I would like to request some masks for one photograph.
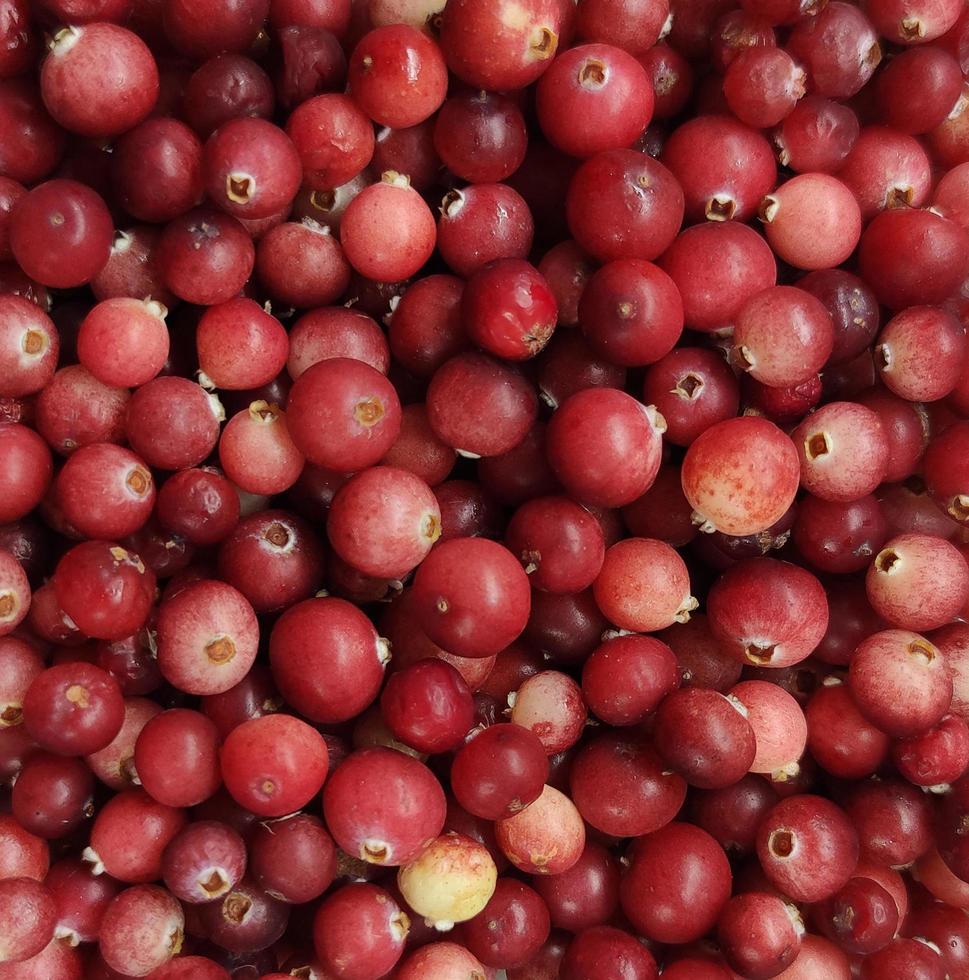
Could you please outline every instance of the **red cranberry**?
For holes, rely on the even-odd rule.
[[[314,721],[333,723],[349,720],[373,703],[382,684],[385,665],[390,657],[387,643],[378,636],[371,622],[349,602],[333,598],[307,599],[291,607],[277,620],[270,637],[269,650],[274,679],[285,699],[302,715]]]
[[[570,786],[573,799],[584,820],[597,830],[615,837],[638,836],[651,833],[670,823],[682,805],[686,792],[686,784],[680,775],[667,769],[663,758],[647,744],[616,733],[602,736],[587,745],[577,755],[570,771]],[[611,787],[607,794],[604,789],[607,785]]]
[[[272,82],[264,70],[252,60],[240,54],[212,52],[215,56],[205,61],[192,74],[185,85],[182,107],[185,119],[201,139],[206,139],[220,126],[233,119],[246,117],[269,118],[273,113],[274,97]],[[224,8],[221,13],[229,13],[229,8]]]
[[[41,89],[45,104],[56,121],[70,131],[89,137],[110,137],[130,129],[145,118],[153,108],[159,91],[158,69],[149,49],[137,35],[115,24],[93,23],[80,26],[65,27],[55,35],[41,71]]]
[[[205,8],[204,16],[200,16],[200,10],[187,0],[167,0],[163,7],[163,21],[165,34],[178,51],[199,61],[223,51],[237,52],[247,50],[255,40],[265,20],[269,7],[269,0],[235,0],[231,3]]]
[[[131,884],[149,882],[161,877],[163,852],[168,844],[182,829],[186,823],[184,811],[166,806],[153,800],[141,788],[121,791],[106,803],[98,813],[91,829],[90,846],[83,852],[83,858],[95,874],[107,874],[120,881]]]
[[[113,222],[102,198],[87,186],[72,180],[59,179],[46,182],[35,187],[19,201],[13,212],[10,227],[10,244],[18,264],[29,277],[48,286],[66,288],[85,284],[95,277],[107,262],[113,238]]]
[[[77,545],[65,554],[58,564],[54,578],[56,597],[63,611],[84,634],[95,639],[118,640],[132,634],[145,623],[154,598],[156,578],[136,554],[104,541],[92,541]]]
[[[663,148],[662,159],[682,187],[685,200],[685,212],[688,220],[747,221],[754,215],[761,200],[776,184],[776,166],[770,145],[764,136],[741,122],[724,115],[703,115],[682,124],[671,135]]]
[[[319,897],[331,884],[337,872],[337,850],[321,820],[306,813],[299,813],[276,820],[260,822],[250,839],[249,871],[271,897],[294,904],[311,901]]]
[[[419,662],[394,673],[388,680],[380,699],[381,713],[394,736],[417,751],[431,754],[446,751],[460,745],[473,723],[473,703],[470,690],[456,669],[442,660],[431,658]]]
[[[758,830],[757,851],[764,872],[773,885],[796,901],[820,901],[833,895],[848,881],[858,857],[858,836],[843,810],[824,798],[811,795],[797,795],[781,801],[769,811]],[[819,859],[819,854],[825,854],[824,860]]]
[[[433,136],[435,150],[451,172],[462,179],[477,183],[500,181],[510,176],[522,164],[527,146],[527,131],[521,111],[512,99],[497,93],[482,91],[455,94],[443,103],[436,117]]]
[[[454,356],[436,370],[427,391],[426,403],[430,425],[440,440],[454,448],[462,455],[473,458],[498,456],[513,450],[525,439],[538,414],[538,400],[531,384],[513,367],[481,353],[467,353]]]
[[[287,403],[287,425],[297,448],[314,464],[343,472],[355,472],[375,464],[394,443],[400,431],[400,404],[395,390],[382,374],[361,361],[338,357],[319,362],[301,374],[294,384]]]
[[[336,841],[348,854],[370,863],[393,866],[403,864],[413,859],[439,834],[444,824],[445,798],[439,784],[431,772],[418,761],[392,749],[372,748],[353,752],[329,778],[324,789],[323,802],[327,826]],[[373,794],[373,785],[381,785],[381,794]]]
[[[683,192],[675,174],[650,157],[630,149],[614,149],[598,153],[583,164],[571,180],[566,198],[568,224],[574,238],[583,249],[600,262],[622,259],[654,260],[673,242],[683,218]],[[615,222],[605,222],[600,219],[606,212],[622,216]],[[631,208],[626,201],[636,202]]]
[[[682,468],[683,491],[695,512],[694,520],[704,529],[717,530],[730,535],[756,534],[771,526],[787,511],[793,501],[798,482],[797,452],[790,439],[772,423],[756,417],[741,417],[716,424],[705,430],[689,447]]]
[[[505,15],[504,8],[495,0],[477,3],[472,0],[458,0],[445,6],[441,22],[441,45],[449,70],[473,88],[494,91],[507,91],[522,88],[534,81],[549,67],[556,52],[564,18],[564,8],[552,0],[528,0],[518,17],[509,20]]]
[[[432,551],[418,569],[414,585],[414,604],[419,623],[431,640],[459,656],[483,657],[492,655],[510,644],[524,629],[530,609],[530,590],[527,577],[516,559],[505,547],[480,538],[457,538],[446,542]]]
[[[638,840],[633,846],[628,870],[620,885],[622,909],[639,932],[653,940],[666,943],[690,942],[705,934],[717,920],[730,895],[731,875],[728,862],[719,844],[707,833],[688,824],[670,823],[661,829]]]
[[[821,767],[836,777],[846,779],[861,779],[875,773],[886,760],[891,742],[889,737],[867,720],[859,710],[847,685],[834,681],[820,687],[811,698],[805,709],[808,731],[808,749]]]
[[[225,740],[220,753],[222,775],[229,792],[238,803],[259,816],[276,817],[298,810],[319,792],[327,773],[327,748],[322,736],[307,724],[289,715],[270,714],[246,722],[234,729]]]
[[[213,305],[227,301],[237,295],[245,284],[253,270],[255,251],[251,238],[240,223],[232,217],[210,208],[200,208],[181,214],[166,226],[159,240],[156,256],[166,286],[181,299],[201,305]]]
[[[396,964],[402,953],[409,928],[409,919],[389,893],[375,885],[366,883],[351,883],[330,894],[317,910],[313,924],[314,947],[325,970],[335,966],[341,974],[358,978],[383,975]]]

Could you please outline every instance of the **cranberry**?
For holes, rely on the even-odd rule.
[[[809,795],[795,795],[776,804],[764,818],[757,835],[757,852],[764,872],[772,883],[796,901],[819,901],[831,897],[847,882],[858,858],[858,837],[845,812],[825,798]],[[819,861],[818,853],[825,853],[825,861]]]
[[[80,26],[65,27],[55,35],[41,71],[41,90],[46,107],[56,121],[70,131],[89,137],[111,137],[130,129],[145,118],[153,108],[159,91],[158,69],[150,50],[137,35],[122,27],[109,23],[93,23]]]
[[[566,211],[569,228],[578,244],[600,263],[625,258],[651,261],[664,252],[675,238],[683,218],[684,199],[677,175],[650,157],[630,149],[614,149],[598,153],[583,164],[571,180],[566,198]],[[600,220],[603,213],[613,213],[622,218],[614,223]]]
[[[239,293],[253,269],[255,252],[251,239],[241,224],[232,217],[210,208],[201,208],[181,214],[166,226],[158,242],[157,257],[165,285],[182,300],[203,305],[214,305],[231,299]]]
[[[310,901],[320,896],[331,884],[337,872],[337,854],[335,845],[320,820],[308,814],[299,813],[276,820],[260,822],[250,838],[249,871],[270,896],[294,904]]]
[[[384,668],[389,658],[387,643],[379,637],[370,621],[347,601],[333,598],[307,599],[290,607],[277,621],[270,636],[269,650],[274,679],[285,699],[300,713],[311,720],[332,723],[349,720],[373,703],[382,684]]]
[[[247,50],[255,40],[265,20],[269,7],[269,0],[234,0],[230,3],[206,7],[203,12],[186,0],[166,0],[163,6],[164,33],[177,50],[195,59],[200,60],[223,51],[237,52]]]
[[[220,754],[222,774],[227,788],[235,800],[259,816],[277,817],[300,809],[319,791],[327,772],[327,749],[321,735],[304,722],[285,714],[271,714],[245,722],[233,730],[226,739]]]
[[[243,595],[227,584],[213,580],[203,579],[187,586],[164,601],[159,608],[157,626],[158,662],[162,674],[182,691],[204,695],[224,692],[239,682],[248,671],[256,655],[259,633],[254,611]]]
[[[869,15],[880,34],[891,41],[901,44],[915,44],[934,40],[944,34],[956,23],[962,10],[961,6],[948,0],[935,4],[918,6],[913,10],[892,0],[881,0],[870,5]]]
[[[420,752],[433,754],[455,748],[461,743],[472,726],[474,708],[470,690],[457,670],[442,660],[433,658],[420,661],[395,673],[389,679],[380,698],[381,713],[392,734],[401,741]]]
[[[76,181],[59,179],[36,186],[18,202],[12,214],[10,226],[10,245],[17,262],[28,276],[48,286],[66,288],[85,284],[95,277],[107,262],[113,238],[113,222],[102,198],[90,188]]]
[[[409,929],[409,920],[388,892],[378,886],[366,883],[352,883],[341,888],[327,897],[317,910],[313,925],[314,946],[325,970],[336,964],[339,971],[347,976],[361,977],[382,975],[394,966],[402,954]]]
[[[796,566],[768,558],[758,558],[736,563],[721,576],[710,591],[707,608],[710,624],[723,649],[746,664],[776,667],[786,667],[803,660],[814,650],[828,626],[827,600],[820,584],[813,576]]]
[[[582,699],[581,690],[574,680],[562,672],[545,670],[525,678],[517,690],[509,694],[510,720],[514,723],[530,730],[538,736],[546,752],[550,756],[568,749],[578,741],[586,721],[587,711]]]
[[[875,348],[875,362],[883,382],[894,394],[911,401],[932,402],[949,395],[958,383],[965,354],[965,336],[960,323],[952,314],[930,307],[911,307],[892,318],[882,330]]]
[[[881,302],[895,310],[914,305],[940,303],[952,294],[966,274],[966,232],[954,222],[928,211],[913,209],[892,209],[877,215],[869,224],[862,236],[858,259],[860,272]],[[908,270],[918,267],[918,277],[913,277]]]
[[[923,631],[942,626],[956,616],[969,598],[969,570],[963,557],[954,546],[942,539],[922,534],[903,534],[891,539],[875,557],[866,578],[868,596],[874,610],[892,625],[911,630]]]
[[[459,454],[473,458],[499,456],[516,448],[525,439],[538,414],[538,400],[531,384],[513,367],[481,353],[458,354],[445,362],[436,370],[427,391],[426,404],[430,426],[441,441],[457,450]]]
[[[881,51],[874,26],[862,11],[846,3],[836,2],[826,6],[814,16],[801,19],[792,32],[788,42],[788,50],[807,70],[810,89],[818,94],[833,99],[844,99],[855,95],[869,80],[881,60]]]
[[[747,680],[731,688],[727,693],[741,704],[754,731],[756,742],[756,753],[750,768],[754,772],[769,774],[772,779],[782,782],[798,775],[800,769],[798,760],[802,757],[807,738],[807,726],[803,711],[794,697],[776,684],[760,680]]]
[[[67,552],[57,565],[54,578],[54,586],[58,603],[76,627],[89,637],[107,640],[121,639],[132,634],[145,623],[155,593],[155,577],[136,554],[104,541],[92,541],[77,545]]]
[[[915,939],[898,938],[892,941],[889,945],[865,958],[862,962],[860,977],[864,980],[880,980],[901,974],[922,980],[942,980],[947,975],[944,962],[939,952],[926,943]]]
[[[202,904],[221,898],[241,880],[246,867],[246,853],[244,841],[237,832],[224,823],[198,819],[185,827],[166,847],[162,859],[162,875],[166,885],[179,900],[191,904]]]
[[[916,735],[926,731],[939,722],[948,710],[952,695],[952,680],[943,656],[938,649],[918,634],[904,630],[892,629],[873,634],[861,643],[852,659],[849,674],[850,689],[862,713],[887,734],[897,737]]]
[[[196,805],[213,794],[222,782],[217,753],[219,737],[215,725],[201,713],[185,709],[170,709],[150,719],[139,735],[135,748],[134,762],[141,784],[154,799],[169,806],[182,807]],[[172,767],[177,776],[170,775]]]
[[[664,146],[662,160],[683,188],[686,218],[691,221],[709,220],[724,221],[732,219],[747,221],[754,215],[761,200],[774,186],[776,179],[776,166],[770,146],[765,137],[743,123],[728,116],[704,115],[688,121],[674,131]]]
[[[129,450],[109,443],[97,443],[77,449],[62,468],[54,485],[54,490],[64,518],[78,533],[91,538],[120,539],[138,531],[148,520],[155,502],[155,490],[152,475],[141,459]]]
[[[871,775],[881,767],[887,757],[890,744],[888,736],[869,722],[859,710],[847,685],[832,679],[816,691],[808,703],[805,712],[808,729],[808,747],[816,761],[828,772],[839,778],[858,779]]]
[[[81,825],[93,812],[93,779],[89,768],[79,759],[60,757],[37,751],[29,757],[18,775],[11,797],[12,810],[19,823],[28,831],[48,839],[63,838]]]
[[[773,133],[773,141],[778,150],[779,162],[798,173],[834,173],[842,166],[859,135],[860,125],[856,114],[850,107],[819,95],[809,95],[800,100]]]
[[[460,804],[474,815],[493,820],[513,815],[526,807],[541,795],[549,771],[545,748],[537,736],[518,724],[500,724],[486,728],[461,747],[455,757],[451,771],[452,788]]]
[[[523,162],[527,145],[527,132],[521,111],[512,99],[496,93],[481,91],[454,94],[443,103],[437,115],[433,132],[434,147],[444,164],[458,177],[476,183],[500,181],[510,176]]]
[[[884,428],[875,412],[861,405],[838,401],[829,403],[804,420],[791,435],[801,460],[801,484],[811,493],[826,500],[847,502],[858,499],[872,492],[883,480],[887,469],[889,446]]]
[[[180,904],[166,889],[153,885],[137,885],[118,894],[107,907],[102,920],[99,941],[99,951],[106,964],[117,971],[144,975],[162,966],[181,950],[185,919]]]
[[[530,0],[522,6],[520,16],[508,19],[498,0],[487,0],[481,4],[468,0],[458,0],[445,6],[441,22],[441,46],[449,69],[464,82],[476,89],[505,91],[523,88],[539,77],[552,63],[563,27],[564,9],[552,0]]]
[[[718,843],[703,831],[688,824],[671,823],[642,838],[634,844],[627,873],[620,885],[622,909],[640,933],[659,942],[671,943],[690,942],[705,934],[717,920],[730,895],[731,875],[728,862]]]
[[[327,780],[323,796],[324,813],[327,825],[335,840],[348,854],[370,863],[393,866],[405,864],[417,856],[440,832],[444,825],[445,801],[443,791],[431,772],[418,761],[392,749],[372,748],[353,752]],[[382,792],[376,796],[371,789],[378,783]]]
[[[322,26],[290,25],[280,28],[276,33],[279,55],[274,78],[277,96],[281,105],[289,110],[321,92],[341,90],[346,77],[347,64],[345,55],[338,39],[330,30]]]
[[[683,491],[695,512],[694,520],[705,530],[717,530],[733,535],[758,533],[773,525],[787,510],[793,501],[798,482],[797,449],[782,431],[766,420],[755,417],[742,417],[721,422],[705,430],[689,447],[682,468]]]
[[[276,405],[258,399],[231,418],[219,438],[219,460],[227,475],[241,491],[267,497],[287,490],[296,482],[304,466],[305,458],[292,437],[286,414]]]
[[[293,385],[287,404],[287,425],[295,445],[311,463],[344,472],[354,472],[376,463],[394,443],[400,430],[400,405],[395,389],[381,373],[361,361],[337,356],[314,364],[300,375]]]
[[[356,177],[369,163],[374,151],[374,137],[371,122],[347,95],[325,94],[309,99],[296,108],[287,122],[286,130],[301,158],[305,180],[314,191],[332,191]]]
[[[431,640],[460,656],[481,657],[493,655],[517,638],[525,627],[530,609],[530,591],[527,577],[516,559],[505,547],[480,538],[456,538],[448,541],[433,550],[418,569],[414,585],[414,606],[419,624]]]
[[[272,83],[265,71],[252,60],[240,54],[230,53],[215,54],[194,71],[185,84],[182,105],[185,119],[201,139],[206,139],[219,127],[230,120],[243,117],[270,118],[274,105],[274,95]]]
[[[90,846],[83,852],[83,858],[95,874],[107,874],[120,881],[131,884],[149,882],[160,878],[163,852],[168,844],[185,827],[186,819],[184,811],[166,806],[153,800],[142,789],[131,789],[120,792],[106,803],[98,813],[91,829]]]
[[[369,117],[381,125],[397,128],[414,126],[431,116],[444,100],[447,88],[447,71],[441,51],[425,33],[405,23],[378,27],[365,35],[356,46],[350,59],[348,78],[350,91],[355,100]]]
[[[289,917],[289,907],[271,896],[250,879],[246,878],[219,900],[202,905],[199,910],[200,927],[213,943],[232,953],[251,953],[255,950],[265,949],[277,942],[285,931]]]
[[[728,963],[748,977],[755,978],[777,976],[799,956],[801,939],[805,930],[798,910],[777,895],[754,891],[734,896],[725,906],[718,921],[717,936],[720,947]]]
[[[36,84],[27,79],[11,79],[0,82],[0,124],[5,137],[3,151],[0,155],[0,173],[25,185],[32,184],[48,176],[60,160],[64,150],[66,139],[65,132],[48,116]]]
[[[318,306],[332,302],[345,292],[349,283],[350,268],[343,254],[342,248],[327,226],[319,224],[311,218],[305,218],[300,222],[285,222],[272,229],[261,238],[257,248],[255,273],[272,299],[281,304],[304,308]]]
[[[414,951],[401,963],[396,972],[397,980],[420,980],[425,977],[437,975],[442,976],[459,976],[464,975],[472,977],[476,974],[485,976],[485,968],[472,953],[462,946],[452,942],[432,942]]]
[[[393,171],[386,171],[379,182],[368,186],[349,203],[340,225],[340,238],[347,260],[358,273],[371,279],[391,282],[403,280],[415,274],[424,266],[434,249],[436,232],[432,214],[418,193],[411,187],[407,178]]]
[[[852,877],[839,892],[822,903],[816,913],[816,919],[822,931],[847,951],[852,953],[870,954],[887,945],[895,935],[899,924],[898,910],[892,897],[881,885],[871,879],[863,877]]]
[[[203,546],[214,544],[224,539],[237,524],[239,517],[239,498],[233,486],[218,472],[209,468],[184,469],[170,477],[159,490],[157,501],[157,516],[162,525],[196,545]]]
[[[638,61],[626,51],[608,44],[587,44],[573,48],[559,56],[542,78],[536,90],[536,108],[542,130],[552,145],[574,157],[587,158],[601,151],[627,147],[640,136],[652,117],[654,99],[651,81]]]

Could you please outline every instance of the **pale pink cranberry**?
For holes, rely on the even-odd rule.
[[[933,644],[917,633],[905,630],[891,629],[872,634],[857,647],[849,667],[848,683],[858,707],[867,719],[892,737],[909,737],[926,731],[938,723],[950,708],[953,686],[952,679],[944,655]]]
[[[653,632],[670,626],[675,622],[685,622],[698,604],[690,591],[690,578],[686,565],[674,548],[662,541],[645,538],[628,538],[613,545],[606,552],[603,566],[592,587],[598,606],[608,619],[622,629],[634,632]]]
[[[218,694],[227,691],[244,677],[255,659],[259,637],[259,627],[252,607],[242,594],[227,584],[212,580],[204,580],[190,585],[162,603],[159,609],[157,626],[158,664],[165,678],[181,691],[202,695]]]
[[[875,412],[861,405],[845,401],[829,402],[806,418],[791,435],[800,461],[802,487],[815,496],[831,501],[853,501],[870,494],[884,480],[889,460],[889,443],[883,425]]]
[[[530,677],[508,698],[511,709],[510,720],[515,724],[533,731],[539,738],[548,756],[564,751],[574,745],[582,734],[587,718],[587,711],[579,685],[569,675],[557,671],[549,670],[540,672]]]
[[[531,874],[552,875],[567,871],[579,860],[585,845],[585,827],[579,812],[569,798],[553,787],[546,785],[540,797],[526,808],[513,816],[495,822],[495,835],[502,851],[517,868]]]
[[[732,535],[756,534],[769,528],[788,510],[798,489],[799,477],[798,454],[789,437],[775,425],[763,418],[749,416],[727,420],[710,427],[691,444],[683,462],[681,474],[683,491],[694,512],[694,520],[702,529]]]
[[[943,626],[960,614],[969,598],[969,569],[963,556],[953,544],[941,538],[924,534],[902,534],[888,541],[872,562],[866,577],[866,590],[873,609],[892,626],[921,632]]]
[[[766,236],[774,252],[780,259],[797,268],[812,270],[832,268],[847,260],[858,244],[862,226],[861,212],[852,191],[838,179],[825,173],[801,174],[782,184],[763,199],[760,208],[760,216],[765,225]]]
[[[770,775],[774,780],[782,782],[797,775],[800,770],[799,761],[804,752],[807,739],[807,725],[803,711],[793,696],[779,686],[765,681],[751,680],[736,685],[727,693],[742,705],[756,738],[756,753],[750,771]]]

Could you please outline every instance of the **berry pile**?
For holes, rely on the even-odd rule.
[[[961,0],[0,0],[0,980],[769,980],[968,980],[969,949],[969,6]]]

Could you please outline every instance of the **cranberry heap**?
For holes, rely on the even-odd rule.
[[[656,980],[954,980],[969,977],[969,12],[961,0],[0,0],[0,980]]]

